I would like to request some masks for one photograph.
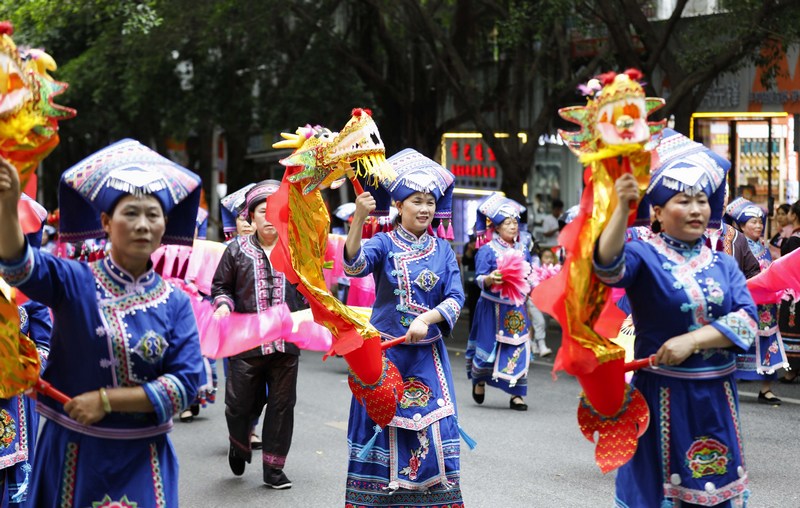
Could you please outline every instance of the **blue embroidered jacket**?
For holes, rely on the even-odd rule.
[[[166,282],[151,269],[136,279],[114,263],[110,256],[90,264],[60,259],[28,246],[21,260],[0,265],[0,275],[10,284],[18,287],[29,297],[50,307],[55,315],[49,360],[42,377],[70,397],[105,387],[142,386],[155,409],[154,413],[111,413],[92,426],[83,425],[65,415],[62,405],[46,397],[40,397],[37,409],[45,416],[74,431],[97,437],[116,439],[130,439],[153,436],[170,431],[173,416],[194,401],[200,380],[202,365],[196,322],[187,296]]]

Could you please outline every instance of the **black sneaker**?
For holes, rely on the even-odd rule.
[[[285,474],[282,469],[270,469],[264,469],[264,483],[269,487],[275,489],[287,489],[292,487],[292,483]]]
[[[242,476],[245,470],[245,459],[240,457],[236,454],[234,446],[230,445],[228,457],[229,465],[231,470],[235,476]]]

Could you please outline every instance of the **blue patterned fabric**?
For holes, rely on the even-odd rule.
[[[374,435],[374,424],[361,404],[352,399],[348,430],[349,462],[345,505],[355,507],[462,507],[460,486],[459,435],[456,404],[451,369],[443,339],[449,333],[459,316],[464,297],[458,265],[453,250],[446,241],[424,234],[419,239],[400,226],[390,233],[380,233],[364,243],[354,259],[345,263],[345,271],[352,276],[374,275],[377,296],[370,321],[386,340],[403,336],[414,317],[435,308],[445,321],[431,326],[427,338],[417,343],[396,346],[386,351],[386,355],[398,368],[404,384],[396,415],[388,426],[376,436],[374,444],[363,460],[359,455]]]
[[[616,507],[653,507],[672,506],[677,500],[703,506],[736,506],[743,506],[749,494],[747,473],[744,464],[736,387],[733,375],[735,368],[735,353],[748,350],[756,335],[756,309],[739,269],[732,257],[711,250],[700,241],[690,245],[661,234],[646,242],[636,241],[625,243],[623,255],[610,266],[595,268],[599,278],[610,285],[625,288],[631,306],[636,335],[634,349],[636,358],[645,358],[655,353],[664,342],[671,338],[707,325],[713,326],[734,344],[731,348],[706,350],[693,354],[679,366],[661,366],[657,369],[643,369],[634,375],[632,383],[646,399],[651,415],[650,426],[640,439],[633,459],[620,468],[616,480]]]
[[[519,243],[511,245],[496,236],[490,243],[480,247],[476,257],[476,283],[483,290],[476,306],[466,352],[466,362],[467,374],[474,384],[483,381],[490,385],[501,389],[512,395],[527,396],[527,375],[531,356],[529,336],[530,321],[525,303],[516,306],[511,300],[502,299],[498,291],[483,283],[487,276],[497,269],[497,259],[510,250],[516,250],[521,252],[527,262],[531,263],[531,257],[528,251]]]
[[[33,471],[31,506],[91,506],[104,500],[119,501],[124,498],[140,507],[178,506],[177,458],[166,434],[172,428],[172,415],[183,409],[195,398],[202,367],[196,324],[187,296],[165,282],[151,270],[136,279],[115,265],[111,257],[88,264],[60,259],[28,246],[23,258],[10,265],[0,264],[0,276],[5,277],[9,268],[18,270],[16,284],[27,296],[52,308],[55,324],[48,363],[41,377],[70,397],[107,387],[142,386],[155,409],[153,413],[110,413],[94,425],[86,426],[68,417],[60,404],[44,396],[38,397],[37,410],[48,419],[43,428],[38,451],[48,461],[39,461]]]
[[[125,138],[91,155],[63,173],[59,185],[59,202],[60,212],[59,231],[62,241],[76,242],[105,236],[100,219],[101,212],[110,212],[115,204],[125,195],[153,195],[160,202],[167,218],[166,229],[161,243],[191,245],[195,235],[197,211],[200,200],[201,182],[200,177],[134,140]]]
[[[39,416],[35,409],[35,401],[31,398],[20,395],[6,399],[0,399],[0,506],[18,507],[24,505],[30,491],[39,423]],[[42,361],[42,368],[46,365],[49,349],[50,336],[52,325],[47,307],[36,302],[29,301],[19,306],[20,331],[34,341]]]
[[[737,355],[736,379],[758,380],[773,379],[777,378],[777,369],[790,367],[778,324],[778,304],[773,304],[757,305],[758,323],[758,330],[756,339],[748,351]],[[747,238],[748,246],[757,260],[762,271],[768,268],[772,261],[770,252],[766,245],[763,241],[755,241]]]

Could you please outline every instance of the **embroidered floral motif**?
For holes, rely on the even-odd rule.
[[[410,407],[426,407],[429,403],[432,393],[431,389],[422,382],[416,378],[412,377],[404,381],[403,390],[403,394],[399,404],[401,408],[406,409]]]
[[[28,320],[28,316],[27,312],[25,308],[21,306],[18,306],[19,320],[20,322],[19,327],[20,329],[24,329],[26,325]]]
[[[500,371],[507,374],[513,373],[519,360],[521,354],[525,346],[521,346],[517,347],[511,356],[508,360],[506,367]]]
[[[92,503],[92,508],[137,508],[138,503],[132,502],[128,500],[127,496],[123,496],[123,498],[118,501],[113,501],[108,494],[101,501]]]
[[[133,351],[147,362],[153,364],[157,363],[163,356],[169,345],[165,338],[151,330],[143,336]]]
[[[693,478],[700,478],[704,476],[715,475],[724,475],[727,471],[727,465],[731,458],[727,446],[715,439],[705,436],[703,436],[694,441],[686,453],[686,465],[691,469]]]
[[[717,305],[722,305],[724,298],[724,294],[719,283],[714,279],[710,277],[705,278],[705,283],[707,287],[708,293],[707,299],[708,301]]]
[[[509,333],[514,334],[518,334],[522,333],[525,329],[525,320],[523,315],[520,311],[516,310],[510,310],[505,314],[504,319],[504,329]]]
[[[152,443],[149,445],[150,449],[150,459],[151,471],[155,496],[156,508],[166,508],[166,498],[164,490],[163,481],[158,455],[158,451],[156,443]]]
[[[743,308],[735,312],[732,312],[718,319],[717,323],[725,326],[729,329],[737,336],[749,344],[755,339],[757,330],[757,325]]]
[[[426,292],[430,292],[434,287],[439,280],[441,278],[429,269],[425,269],[418,275],[414,282],[421,288]]]
[[[430,441],[427,435],[428,429],[427,427],[416,433],[421,446],[415,450],[411,450],[411,456],[408,465],[397,473],[406,476],[412,481],[416,480],[421,463],[426,457],[428,453],[430,445]]]
[[[65,507],[72,507],[74,499],[75,481],[77,458],[79,449],[77,443],[72,442],[68,442],[64,459],[62,485],[60,506]]]
[[[7,410],[0,410],[0,451],[11,446],[15,439],[17,434],[16,422],[14,420],[12,416]]]

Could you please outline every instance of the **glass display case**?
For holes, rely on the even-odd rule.
[[[785,202],[797,201],[798,175],[797,156],[794,145],[794,118],[786,113],[759,112],[755,113],[696,113],[692,118],[690,137],[731,161],[731,170],[728,176],[729,194],[731,198],[742,195],[764,208],[771,217],[776,206]],[[775,231],[775,224],[769,224],[768,231]]]

